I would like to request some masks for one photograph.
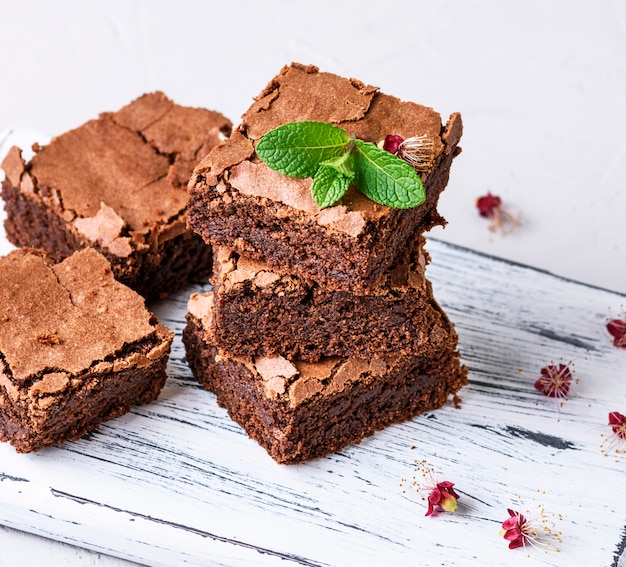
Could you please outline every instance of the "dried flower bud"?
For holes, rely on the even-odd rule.
[[[501,197],[493,195],[489,192],[485,195],[480,197],[476,200],[476,205],[478,209],[480,216],[487,218],[493,218],[497,215],[499,210],[501,206]]]
[[[617,347],[626,348],[626,321],[618,319],[614,319],[607,324],[607,329],[613,338],[613,344]]]
[[[397,152],[400,145],[405,139],[398,135],[390,135],[392,134],[386,136],[383,142],[382,147],[384,150],[389,152],[395,155]]]
[[[397,155],[411,165],[418,172],[428,172],[432,169],[434,162],[434,150],[433,141],[427,136],[416,136],[406,139],[399,144],[397,151]]]
[[[379,145],[384,150],[396,155],[411,165],[417,172],[426,173],[432,169],[434,162],[434,147],[433,142],[427,135],[415,136],[405,139],[399,135],[389,134],[385,138]]]
[[[603,454],[607,457],[610,453],[621,454],[626,453],[626,416],[617,411],[613,411],[608,414],[608,424],[611,429],[612,434],[606,438],[601,447]]]
[[[431,491],[428,497],[428,509],[425,515],[429,516],[433,514],[436,507],[438,507],[447,512],[457,512],[457,502],[459,495],[453,490],[454,483],[447,481],[437,482],[435,487]]]
[[[500,197],[492,194],[489,192],[476,200],[476,206],[479,212],[480,216],[491,219],[490,230],[495,232],[497,231],[506,234],[511,232],[521,224],[519,212],[515,211],[504,206]]]

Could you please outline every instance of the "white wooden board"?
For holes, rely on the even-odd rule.
[[[166,385],[158,401],[107,423],[79,441],[28,455],[19,455],[7,444],[0,445],[0,520],[2,524],[150,565],[269,565],[351,566],[356,565],[530,565],[548,565],[623,566],[626,543],[626,455],[604,457],[600,448],[609,410],[626,413],[626,351],[613,347],[605,327],[609,315],[618,316],[626,305],[626,296],[572,282],[538,271],[432,240],[427,244],[433,260],[426,273],[434,283],[435,295],[456,325],[471,384],[462,391],[462,409],[449,406],[391,427],[336,455],[298,466],[279,466],[217,406],[214,396],[196,385],[186,364],[180,338],[189,293],[205,289],[196,285],[159,304],[156,310],[162,321],[176,332]],[[563,533],[559,551],[509,550],[498,532],[509,507],[535,510],[540,503],[549,512],[562,515],[556,526]],[[440,479],[455,482],[460,496],[458,513],[425,517],[426,505],[409,485],[415,476],[414,463],[425,458]],[[561,358],[575,360],[577,383],[561,409],[533,389],[534,377],[543,365]],[[1,236],[0,254],[11,248]]]

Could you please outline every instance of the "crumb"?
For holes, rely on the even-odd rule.
[[[61,344],[61,340],[56,331],[51,333],[41,333],[36,335],[36,341],[44,345],[48,346],[52,346]]]

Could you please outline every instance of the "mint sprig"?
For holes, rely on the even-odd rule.
[[[317,205],[323,208],[333,205],[345,195],[350,183],[354,183],[361,192],[374,201],[382,205],[402,209],[420,206],[425,200],[425,188],[415,169],[402,159],[370,143],[351,138],[343,129],[324,122],[303,121],[288,123],[266,133],[257,143],[256,152],[259,158],[271,168],[287,176],[303,178],[313,177],[312,194]]]
[[[350,141],[346,132],[342,129],[323,122],[302,121],[288,123],[266,133],[258,143],[256,147],[256,152],[259,158],[272,168],[287,176],[301,178],[314,177],[320,164],[325,161],[340,157]]]

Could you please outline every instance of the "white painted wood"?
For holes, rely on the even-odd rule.
[[[0,446],[0,523],[150,565],[466,565],[474,558],[486,565],[525,565],[528,552],[539,565],[616,565],[626,537],[626,506],[622,497],[626,483],[626,458],[603,457],[599,448],[609,410],[626,411],[626,352],[613,347],[604,326],[608,315],[626,304],[626,297],[431,240],[428,247],[433,259],[428,271],[438,298],[456,325],[471,384],[462,391],[462,409],[450,406],[390,428],[338,454],[305,465],[280,467],[217,406],[213,395],[201,389],[191,378],[180,339],[186,304],[191,288],[159,304],[156,310],[162,321],[176,331],[166,387],[158,401],[106,424],[79,441],[30,455],[19,455],[7,444]],[[557,526],[564,533],[560,552],[509,550],[498,532],[508,507],[533,508],[540,503],[548,511],[563,515]],[[414,460],[426,459],[440,478],[454,481],[461,495],[459,513],[426,518],[424,501],[408,486],[414,475]],[[578,383],[560,411],[532,388],[533,376],[546,362],[560,357],[576,359]]]

